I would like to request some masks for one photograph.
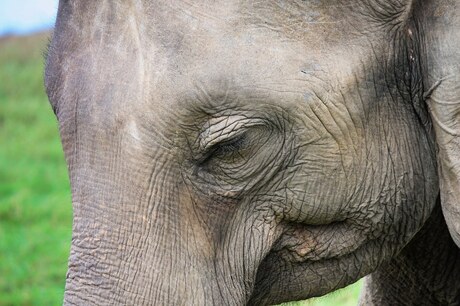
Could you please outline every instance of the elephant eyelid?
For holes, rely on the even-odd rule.
[[[201,152],[212,152],[216,147],[232,143],[243,137],[249,127],[260,126],[266,124],[265,120],[258,118],[250,118],[242,116],[226,116],[224,117],[219,117],[211,119],[205,126],[204,131],[200,133],[198,140],[199,146]]]
[[[198,162],[198,164],[202,165],[207,163],[211,158],[224,155],[231,154],[240,150],[244,148],[246,144],[246,133],[243,132],[231,138],[215,144],[206,151],[205,152]]]

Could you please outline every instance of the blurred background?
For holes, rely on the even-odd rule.
[[[70,190],[66,167],[60,143],[56,119],[48,103],[43,84],[44,54],[54,24],[58,0],[0,0],[0,305],[61,305],[63,297],[66,271],[71,239],[72,215]],[[325,297],[303,302],[289,303],[285,305],[318,305],[347,306],[356,305],[360,287],[360,282]]]

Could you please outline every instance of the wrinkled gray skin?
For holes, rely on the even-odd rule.
[[[69,0],[60,2],[56,27],[47,62],[46,87],[58,120],[72,185],[74,215],[73,234],[65,296],[65,305],[145,304],[160,305],[265,305],[322,295],[368,275],[360,303],[367,305],[457,305],[460,298],[460,254],[451,237],[459,243],[460,110],[459,53],[459,0],[422,0],[192,1],[111,1]]]

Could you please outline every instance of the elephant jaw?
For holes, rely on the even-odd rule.
[[[341,221],[323,225],[303,225],[297,224],[291,229],[286,232],[279,240],[274,248],[274,252],[280,252],[280,255],[289,260],[293,260],[299,262],[325,260],[342,256],[353,252],[362,246],[369,238],[366,231],[356,228],[345,221]]]

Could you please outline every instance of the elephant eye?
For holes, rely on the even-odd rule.
[[[249,146],[249,142],[246,131],[228,140],[223,141],[212,146],[202,162],[202,164],[208,163],[211,159],[215,159],[224,160],[229,159],[231,160],[237,158],[243,157],[241,152]]]
[[[248,150],[253,144],[257,143],[257,136],[266,126],[266,122],[261,118],[251,118],[236,115],[238,116],[225,116],[215,118],[207,124],[201,133],[198,139],[199,154],[196,156],[196,160],[200,166],[207,165],[214,166],[214,161],[223,164],[233,163],[237,161],[241,161],[243,156],[247,156]]]
[[[282,156],[285,151],[283,150],[284,134],[277,121],[262,117],[234,116],[213,118],[205,125],[194,142],[190,142],[191,162],[187,168],[192,176],[190,182],[207,195],[214,194],[220,194],[226,197],[230,194],[236,196],[241,192],[264,178],[263,174],[269,172],[279,162],[283,160]]]

